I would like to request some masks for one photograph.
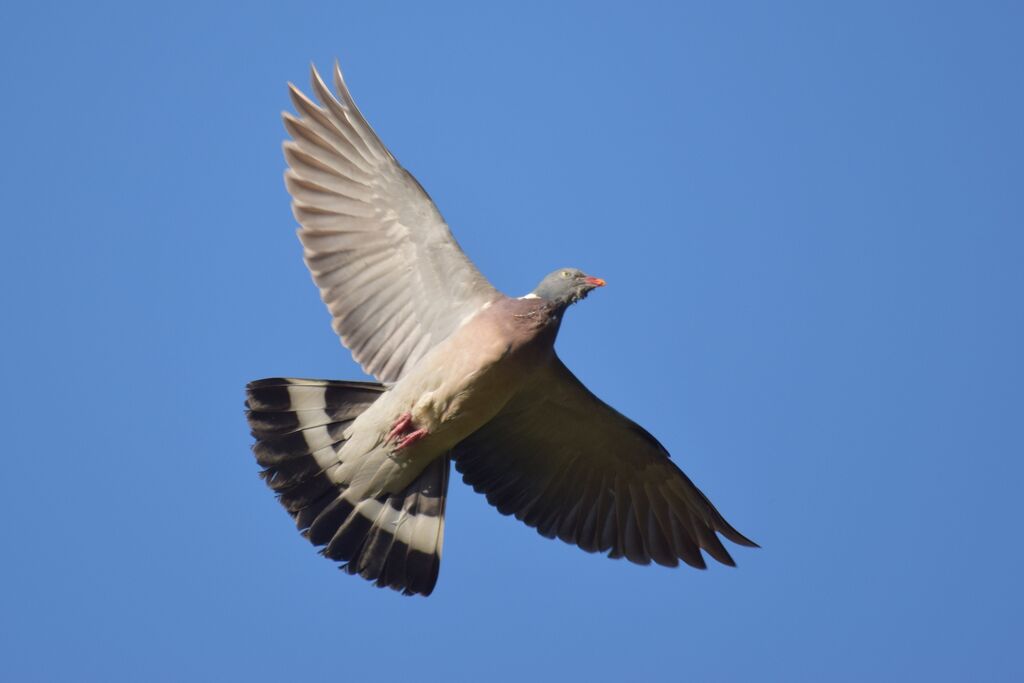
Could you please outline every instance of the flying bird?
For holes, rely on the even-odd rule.
[[[555,354],[554,343],[566,309],[606,283],[575,268],[561,268],[545,276],[531,293],[514,299],[491,286],[460,248],[431,198],[385,147],[359,111],[335,63],[333,95],[314,66],[311,86],[318,103],[288,84],[297,116],[285,112],[284,124],[291,137],[282,147],[289,167],[284,175],[307,265],[333,320],[333,327],[360,366],[379,382],[273,378],[247,385],[247,416],[255,442],[253,449],[263,477],[309,541],[348,572],[410,595],[429,595],[436,585],[441,557],[450,460],[466,482],[505,515],[513,515],[545,536],[639,564],[706,566],[702,551],[727,566],[735,564],[717,534],[744,547],[757,545],[733,528],[647,431],[593,395]]]

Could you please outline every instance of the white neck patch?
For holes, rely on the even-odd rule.
[[[489,301],[484,304],[476,311],[471,312],[462,319],[459,324],[459,327],[461,327],[468,323],[471,319],[479,313],[486,310],[494,303]]]
[[[530,293],[520,297],[518,297],[518,300],[523,300],[536,299],[541,298],[532,292]]]

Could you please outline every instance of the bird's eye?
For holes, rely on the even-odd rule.
[[[571,274],[569,271],[566,270],[561,272],[561,277],[565,278],[569,278]]]

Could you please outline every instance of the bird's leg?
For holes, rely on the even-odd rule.
[[[386,441],[392,441],[409,430],[412,425],[412,416],[410,412],[406,412],[397,419],[387,436]]]

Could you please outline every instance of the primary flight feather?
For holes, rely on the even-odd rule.
[[[333,95],[314,67],[311,84],[317,103],[290,85],[297,116],[283,114],[291,139],[283,144],[289,168],[285,174],[307,266],[333,318],[333,327],[360,366],[382,383],[294,379],[262,379],[247,385],[248,417],[262,474],[305,536],[349,572],[408,594],[429,595],[435,587],[440,563],[450,459],[466,481],[502,513],[514,515],[546,536],[642,564],[705,566],[702,551],[726,565],[734,562],[716,534],[742,545],[756,545],[733,528],[677,466],[654,436],[594,396],[562,363],[553,347],[566,308],[605,282],[570,267],[552,272],[527,296],[512,299],[494,289],[461,250],[428,194],[387,150],[359,111],[335,64]]]

